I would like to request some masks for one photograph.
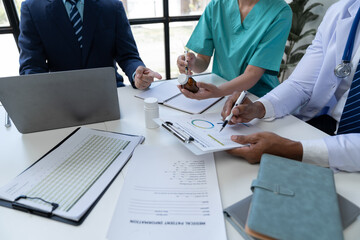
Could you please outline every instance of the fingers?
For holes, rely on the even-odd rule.
[[[184,55],[180,55],[177,60],[177,65],[180,73],[181,73],[185,74],[186,72],[186,70],[185,69],[188,63],[185,61],[185,57]]]
[[[227,152],[235,156],[241,157],[245,159],[250,163],[252,164],[260,162],[261,157],[264,152],[264,150],[262,146],[258,144],[259,140],[257,133],[245,136],[243,135],[235,135],[231,136],[231,140],[240,144],[246,145],[240,148],[237,148],[230,150]]]
[[[161,79],[162,77],[159,73],[155,72],[154,73],[151,69],[141,66],[140,66],[136,69],[135,76],[135,80],[134,78],[135,86],[139,89],[144,89],[150,86],[151,84],[154,80],[154,78]]]
[[[236,92],[232,94],[227,100],[222,110],[221,115],[223,119],[223,120],[231,113],[231,109],[232,109],[236,101],[240,94],[239,92]]]
[[[202,82],[198,82],[196,83],[197,87],[206,89],[208,91],[214,91],[217,87],[215,85],[207,83]]]
[[[135,79],[135,84],[136,88],[137,88],[142,90],[147,88],[151,85],[152,81],[151,79],[151,81],[140,79]]]
[[[249,98],[245,98],[242,104],[241,104],[233,109],[232,108],[233,117],[231,118],[231,122],[233,123],[248,122],[253,119],[252,115],[250,115],[252,112],[252,103],[250,99]]]
[[[198,95],[197,97],[197,94],[191,92],[184,88],[183,88],[179,85],[178,87],[183,95],[188,98],[195,99],[199,100],[200,99]]]
[[[195,63],[195,58],[196,58],[194,53],[188,52],[186,56],[184,55],[180,55],[177,59],[177,65],[180,73],[185,74],[187,74],[192,75],[193,73],[192,69]]]
[[[193,93],[185,89],[180,88],[180,90],[186,97],[199,100],[217,97],[220,95],[220,91],[215,85],[201,82],[197,82],[197,86],[199,87],[199,91],[197,93]]]
[[[245,101],[240,105],[236,107],[232,110],[233,116],[231,120],[234,123],[245,122],[249,122],[255,118],[259,118],[260,119],[264,117],[265,113],[265,109],[264,105],[260,102],[258,102],[252,103],[250,99],[245,99]]]
[[[251,149],[249,146],[244,146],[242,147],[236,148],[228,150],[226,151],[230,154],[234,156],[243,158],[247,160],[249,153],[250,155]]]
[[[253,144],[257,143],[258,139],[257,135],[255,134],[251,134],[249,135],[233,135],[231,136],[231,140],[240,144],[244,144],[242,145],[249,144]]]
[[[144,76],[153,78],[157,78],[158,80],[162,79],[162,75],[157,72],[151,71],[153,70],[148,69],[148,73],[147,71],[144,72]]]

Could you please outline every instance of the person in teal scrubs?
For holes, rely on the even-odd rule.
[[[212,72],[229,81],[217,87],[215,85],[198,82],[197,84],[200,89],[197,93],[190,92],[185,89],[181,89],[184,95],[190,98],[201,99],[230,95],[235,91],[248,90],[259,97],[264,95],[280,83],[277,77],[283,55],[286,42],[292,23],[292,10],[284,0],[212,0],[207,6],[189,40],[186,47],[196,53],[189,52],[178,57],[177,62],[180,73],[186,73],[185,67],[187,67],[190,74],[206,71],[214,52],[213,67]]]

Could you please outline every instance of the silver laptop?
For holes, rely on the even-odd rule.
[[[119,119],[120,115],[115,73],[115,69],[111,67],[101,68],[47,73],[26,75],[11,77],[0,78],[0,100],[19,132],[23,133],[27,133],[60,128],[93,123]]]

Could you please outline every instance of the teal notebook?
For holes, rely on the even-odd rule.
[[[275,156],[264,154],[262,157],[257,179],[253,181],[252,185],[253,195],[245,229],[246,233],[261,239],[290,239],[294,240],[313,239],[322,239],[327,240],[334,239],[339,240],[343,239],[342,226],[334,179],[332,170]]]

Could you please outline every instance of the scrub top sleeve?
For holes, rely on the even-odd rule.
[[[212,25],[212,2],[210,2],[206,8],[204,12],[200,18],[197,25],[192,34],[186,46],[188,48],[197,53],[208,56],[212,56],[214,48],[213,38]]]
[[[270,71],[278,72],[280,67],[281,61],[284,53],[285,47],[286,42],[289,34],[292,22],[292,13],[290,8],[284,8],[278,15],[265,33],[261,41],[258,45],[256,50],[249,63],[251,65],[263,68]]]

